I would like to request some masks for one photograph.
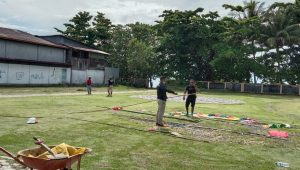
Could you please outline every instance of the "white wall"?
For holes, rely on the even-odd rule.
[[[91,77],[94,85],[95,84],[102,85],[104,82],[104,70],[72,70],[72,84],[84,84],[89,76],[90,77]]]
[[[87,70],[87,77],[91,77],[92,79],[94,84],[104,84],[104,71],[102,70]]]
[[[69,68],[50,67],[49,68],[49,84],[57,84],[66,83],[70,83],[71,77],[71,69]],[[66,76],[63,75],[66,74]]]
[[[29,65],[24,65],[12,64],[8,64],[8,84],[29,84],[30,79],[29,73],[30,75],[29,69]]]
[[[28,65],[14,64],[0,63],[0,84],[25,84],[23,85],[32,84],[39,84],[37,85],[46,84],[57,84],[70,83],[71,73],[71,69],[69,68],[54,67],[40,66]]]
[[[8,64],[6,64],[0,63],[0,84],[6,84],[8,80],[8,73],[7,75],[8,71]]]

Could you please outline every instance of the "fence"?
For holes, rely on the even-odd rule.
[[[257,84],[241,83],[223,82],[225,83],[219,82],[200,81],[200,86],[209,90],[211,89],[220,90],[229,90],[237,92],[257,93],[266,94],[281,94],[296,95],[300,95],[300,85],[292,86],[294,85],[274,84]]]

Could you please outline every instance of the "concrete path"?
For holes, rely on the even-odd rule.
[[[0,98],[12,98],[27,97],[44,96],[74,96],[87,95],[87,94],[84,90],[83,92],[65,93],[47,93],[29,94],[11,94],[13,95],[0,94]],[[152,90],[147,90],[145,91],[114,91],[113,94],[127,94],[134,93],[155,92]],[[108,93],[106,92],[94,92],[93,95],[105,95]]]

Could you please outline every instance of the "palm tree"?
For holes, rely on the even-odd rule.
[[[276,53],[273,64],[276,65],[278,74],[276,77],[276,81],[281,83],[283,79],[281,74],[283,65],[282,62],[289,55],[284,53],[284,47],[290,47],[294,45],[299,45],[300,41],[300,23],[294,22],[290,17],[290,8],[292,4],[288,4],[276,3],[270,7],[267,11],[264,17],[264,24],[263,22],[264,34],[263,34],[265,45],[270,49],[275,49]]]
[[[234,6],[226,4],[222,6],[226,9],[230,9],[234,16],[238,17],[239,20],[244,21],[245,25],[244,26],[246,30],[247,28],[247,34],[244,38],[244,42],[251,45],[251,54],[253,58],[254,63],[257,63],[256,58],[257,48],[258,44],[258,40],[260,36],[260,30],[256,27],[259,25],[261,16],[262,16],[265,10],[264,5],[266,4],[263,2],[256,1],[254,0],[250,0],[249,2],[247,1],[243,1],[244,5],[242,6]],[[255,67],[253,70],[253,75],[255,85],[257,82],[256,73],[257,71]]]

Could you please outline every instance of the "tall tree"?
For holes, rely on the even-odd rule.
[[[234,6],[226,4],[222,5],[225,9],[229,9],[233,12],[234,16],[238,18],[243,26],[242,30],[244,33],[243,32],[243,37],[240,37],[243,39],[244,45],[249,47],[249,53],[248,51],[249,57],[253,58],[253,63],[254,65],[252,70],[253,72],[254,83],[258,82],[256,77],[258,72],[257,71],[259,65],[256,60],[256,53],[260,50],[259,46],[260,32],[261,18],[264,12],[265,12],[265,8],[264,7],[265,3],[253,0],[249,0],[251,1],[244,1],[244,5],[242,6]]]
[[[145,43],[140,41],[136,39],[132,39],[129,43],[128,54],[128,61],[127,59],[128,67],[131,76],[133,76],[136,78],[147,78],[147,79],[152,76],[155,71],[153,68],[153,63],[155,56],[155,54],[152,48]]]
[[[66,30],[64,31],[57,28],[55,28],[58,32],[68,37],[70,37],[88,45],[93,45],[94,43],[94,32],[91,27],[90,22],[93,17],[89,12],[83,11],[84,12],[80,12],[73,17],[73,18],[69,20],[69,23],[65,23],[64,25],[66,28]]]
[[[128,49],[128,45],[131,39],[131,32],[129,26],[117,25],[111,28],[113,29],[111,30],[112,34],[110,45],[110,51],[108,51],[112,54],[107,58],[109,62],[114,67],[118,67],[120,70],[120,77],[124,79],[128,78],[129,73],[127,60],[128,56],[127,54]]]
[[[180,11],[176,10],[174,11],[170,10],[164,11],[161,16],[163,20],[158,22],[157,26],[159,38],[159,48],[158,46],[159,61],[161,66],[161,74],[166,74],[170,76],[184,80],[192,77],[201,80],[208,80],[212,79],[211,69],[209,63],[213,58],[215,52],[212,47],[216,36],[215,32],[218,32],[218,24],[215,24],[217,18],[219,17],[217,13],[212,12],[204,15],[200,15],[204,8],[199,8],[192,11]]]
[[[109,48],[110,42],[112,35],[111,29],[113,26],[111,22],[108,18],[105,17],[105,14],[98,12],[97,11],[97,15],[94,18],[92,23],[93,27],[95,43],[95,45],[101,48],[101,49],[108,50]]]
[[[270,79],[278,83],[282,83],[287,76],[286,73],[285,68],[289,68],[286,65],[287,61],[291,60],[287,58],[290,57],[288,48],[292,48],[295,45],[299,45],[300,41],[300,24],[289,18],[290,14],[289,7],[293,6],[298,4],[296,0],[296,4],[292,4],[276,3],[271,6],[266,13],[264,17],[264,23],[263,25],[265,45],[270,50],[275,49],[274,55],[270,55],[268,54],[264,57],[272,57],[272,62],[270,62],[275,72],[274,76],[276,77]]]

